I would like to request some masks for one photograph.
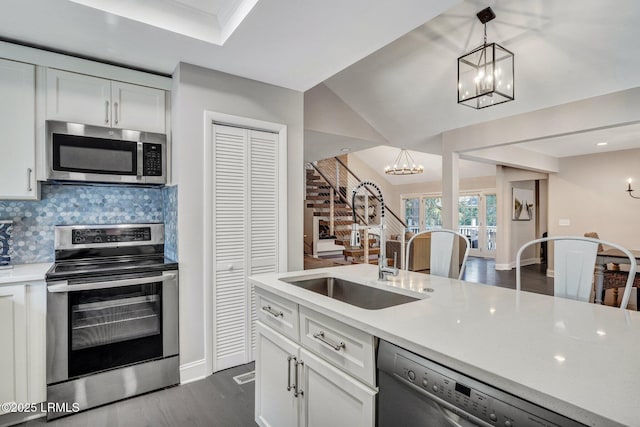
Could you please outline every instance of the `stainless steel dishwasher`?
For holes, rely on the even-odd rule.
[[[377,365],[379,390],[377,409],[377,427],[467,427],[472,426],[495,427],[523,427],[527,426],[544,427],[571,427],[583,425],[572,420],[454,371],[385,341],[380,340]]]

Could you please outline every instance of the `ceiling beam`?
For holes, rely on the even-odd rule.
[[[449,150],[462,153],[476,150],[544,139],[631,124],[640,123],[640,87],[626,90],[530,112],[452,130],[443,133],[443,142]]]
[[[559,159],[555,157],[532,151],[513,145],[499,147],[489,148],[461,153],[460,158],[468,160],[507,166],[539,172],[550,173],[559,172]]]

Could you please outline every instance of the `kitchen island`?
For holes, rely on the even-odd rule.
[[[404,271],[386,281],[379,281],[377,266],[363,264],[306,271],[252,276],[251,280],[259,292],[264,291],[282,298],[371,335],[390,342],[452,369],[584,424],[592,426],[625,426],[640,425],[635,409],[635,394],[640,371],[637,361],[640,348],[640,313],[587,303]],[[328,275],[415,297],[421,300],[378,310],[362,309],[295,286],[279,279],[322,277]]]

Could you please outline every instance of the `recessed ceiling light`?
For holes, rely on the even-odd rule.
[[[598,146],[607,146],[608,144],[608,142],[599,142],[595,144]]]
[[[350,148],[341,148],[341,152],[349,152],[350,150]]]

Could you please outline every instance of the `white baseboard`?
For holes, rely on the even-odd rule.
[[[527,259],[521,260],[521,266],[525,266],[529,265],[540,264],[541,262],[540,258],[529,258],[531,259]],[[515,269],[515,263],[514,261],[513,266]]]
[[[202,359],[196,361],[187,363],[180,366],[180,383],[185,384],[205,378],[208,375],[206,367],[206,359]]]
[[[513,261],[507,264],[495,264],[495,269],[503,271],[508,270],[515,269],[516,265],[515,261]],[[531,259],[527,259],[521,260],[521,266],[525,266],[529,265],[540,264],[541,261],[540,258],[529,258]]]
[[[547,269],[546,274],[547,277],[552,277],[553,279],[554,275],[554,270],[550,269]]]

